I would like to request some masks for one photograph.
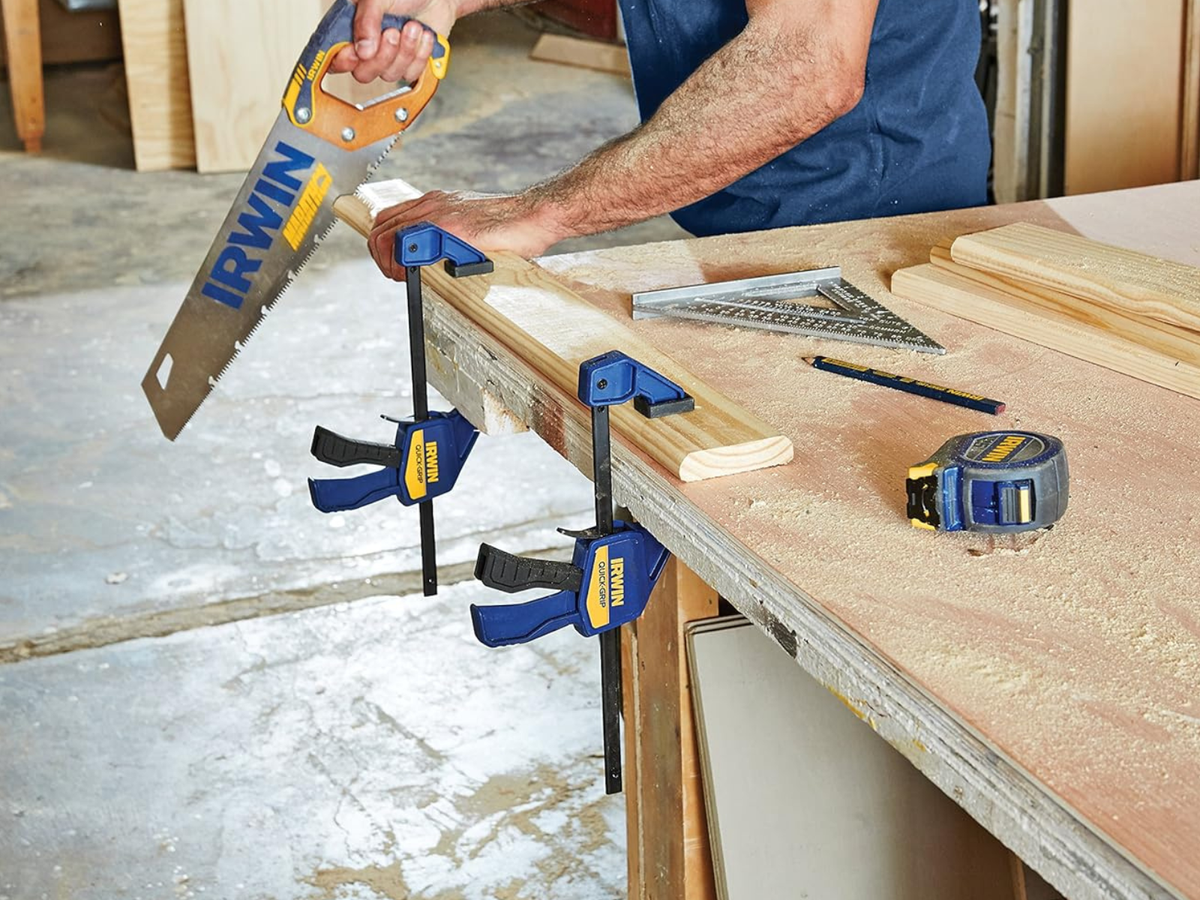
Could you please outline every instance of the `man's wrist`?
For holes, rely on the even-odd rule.
[[[519,195],[523,210],[523,218],[527,226],[544,235],[548,246],[566,239],[579,236],[583,232],[571,224],[571,218],[558,192],[550,190],[544,185],[535,185]]]

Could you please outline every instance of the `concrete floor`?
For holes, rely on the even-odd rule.
[[[0,560],[0,900],[98,898],[614,898],[625,888],[623,805],[602,794],[596,646],[569,633],[509,651],[486,651],[472,637],[466,607],[492,598],[471,579],[471,563],[481,539],[518,553],[568,549],[553,528],[588,521],[591,485],[529,434],[481,440],[456,492],[438,504],[442,597],[420,598],[416,515],[392,503],[338,516],[322,516],[309,506],[304,478],[329,474],[306,453],[314,424],[385,441],[390,435],[376,414],[404,415],[410,407],[402,294],[374,271],[357,236],[338,228],[176,445],[161,439],[138,384],[241,180],[239,176],[133,173],[121,68],[102,66],[49,71],[47,153],[32,159],[16,151],[6,84],[0,85]],[[534,34],[507,16],[489,16],[456,29],[454,73],[432,107],[377,177],[405,177],[420,186],[512,190],[551,173],[635,122],[632,93],[625,79],[527,61]],[[682,232],[661,220],[561,249],[673,238]]]

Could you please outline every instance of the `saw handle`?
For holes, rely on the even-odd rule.
[[[337,0],[323,18],[298,60],[282,103],[292,123],[343,149],[358,150],[403,131],[414,121],[432,97],[449,64],[450,49],[448,40],[423,23],[422,27],[434,35],[435,45],[426,70],[413,85],[401,88],[362,108],[327,93],[321,85],[335,56],[353,41],[353,27],[357,6],[350,0]],[[411,18],[403,16],[385,15],[381,29],[401,29]]]

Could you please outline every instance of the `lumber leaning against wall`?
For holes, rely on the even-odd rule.
[[[119,0],[125,68],[136,165],[138,172],[192,167],[195,163],[195,155],[185,33],[183,0]]]
[[[627,404],[613,409],[611,421],[614,431],[682,481],[697,481],[785,464],[794,457],[791,440],[691,374],[688,370],[560,283],[538,265],[507,251],[491,254],[497,271],[492,275],[454,280],[437,265],[424,269],[429,288],[499,342],[560,396],[563,414],[586,420],[588,412],[575,398],[580,362],[612,350],[621,350],[681,385],[697,402],[692,413],[648,421]],[[419,196],[419,192],[401,180],[363,186],[358,195],[339,198],[335,208],[339,216],[362,234],[367,234],[377,212],[400,201]]]
[[[1171,182],[1179,179],[1181,138],[1180,115],[1182,104],[1185,2],[1189,0],[1153,0],[1144,3],[1125,0],[1070,0],[1067,33],[1064,180],[1067,195]]]
[[[255,160],[280,111],[283,92],[298,57],[332,0],[196,0],[182,0],[186,17],[188,67],[191,78],[191,101],[197,168],[201,173],[248,170]]]

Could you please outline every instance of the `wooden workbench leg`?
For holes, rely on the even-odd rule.
[[[674,557],[669,563],[641,619],[623,630],[623,676],[626,737],[625,789],[626,793],[630,900],[716,900],[683,634],[687,622],[717,615],[718,595]]]
[[[0,0],[5,30],[9,77],[17,132],[28,152],[40,152],[45,128],[45,116],[38,0]]]

